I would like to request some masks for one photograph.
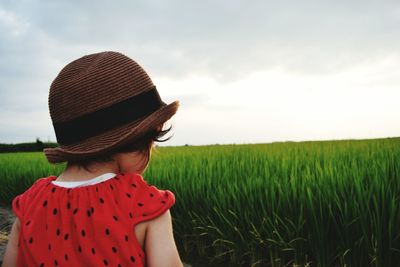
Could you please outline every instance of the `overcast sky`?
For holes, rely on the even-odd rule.
[[[64,1],[58,0],[24,1],[0,0],[0,143],[9,143],[33,141],[38,137],[43,140],[56,141],[48,110],[47,100],[50,84],[64,65],[84,55],[107,50],[120,51],[138,62],[150,75],[165,102],[181,101],[180,109],[172,120],[174,136],[168,145],[231,143],[254,143],[293,140],[357,139],[400,136],[400,2],[380,0],[312,1],[187,1],[106,1],[102,0]]]

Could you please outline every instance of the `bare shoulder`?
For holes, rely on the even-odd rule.
[[[165,223],[169,221],[172,223],[172,217],[169,209],[167,210],[159,216],[153,219],[148,221],[148,224],[151,225],[157,224],[160,223]]]
[[[147,261],[148,267],[181,267],[183,266],[181,261],[179,255],[175,242],[173,234],[172,222],[172,218],[169,209],[168,210],[156,218],[148,222],[147,229],[145,247]]]

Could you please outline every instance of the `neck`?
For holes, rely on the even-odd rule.
[[[112,157],[112,161],[106,162],[92,162],[88,165],[86,169],[81,166],[73,164],[68,164],[65,170],[58,176],[57,181],[80,181],[87,180],[108,172],[117,174],[123,172],[136,172],[142,174],[147,165],[143,167],[143,156],[141,153],[133,152],[129,152],[127,153],[120,153],[116,154]]]
[[[115,161],[111,163],[105,163],[94,165],[90,165],[87,170],[81,166],[75,165],[67,165],[66,169],[58,176],[57,181],[78,181],[87,180],[96,177],[105,173],[118,173],[121,171],[119,165]]]

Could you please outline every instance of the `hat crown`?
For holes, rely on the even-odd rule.
[[[98,53],[87,55],[73,61],[63,68],[52,83],[50,88],[49,101],[49,105],[50,115],[53,122],[59,122],[68,121],[86,114],[105,108],[146,91],[150,90],[154,85],[150,77],[140,65],[130,58],[118,52],[107,51]]]
[[[71,62],[62,69],[50,86],[49,101],[50,114],[59,146],[54,148],[47,148],[43,150],[50,163],[57,163],[72,160],[91,158],[111,151],[116,148],[135,140],[149,131],[162,125],[175,114],[179,106],[179,101],[175,101],[169,104],[164,103],[161,99],[156,88],[148,75],[140,65],[128,57],[118,52],[107,51],[84,56]]]

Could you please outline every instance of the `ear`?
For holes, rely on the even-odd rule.
[[[164,123],[163,123],[159,125],[158,125],[156,129],[158,130],[156,131],[161,131],[164,125]]]

